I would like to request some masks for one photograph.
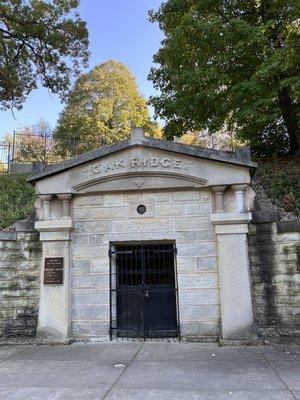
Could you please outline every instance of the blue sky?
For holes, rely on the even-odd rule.
[[[91,55],[89,68],[93,68],[97,64],[110,59],[116,59],[126,64],[135,76],[141,93],[147,98],[154,93],[153,84],[146,79],[151,67],[153,54],[158,50],[162,35],[157,24],[148,23],[147,14],[149,9],[157,9],[162,1],[158,0],[81,0],[79,11],[82,18],[87,21],[90,38],[90,47]],[[40,88],[31,93],[20,112],[15,112],[15,119],[10,111],[0,112],[1,129],[0,136],[12,131],[21,125],[33,123],[42,118],[46,119],[54,128],[59,113],[64,107],[57,96],[50,95],[46,89]]]

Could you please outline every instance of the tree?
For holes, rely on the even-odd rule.
[[[300,32],[299,11],[296,0],[167,0],[160,7],[158,11],[150,13],[150,21],[158,22],[165,35],[161,48],[154,57],[154,61],[159,64],[151,70],[149,77],[162,94],[151,98],[151,104],[155,107],[156,115],[166,119],[165,133],[168,137],[179,136],[188,130],[197,131],[207,128],[209,132],[216,132],[225,125],[241,139],[248,141],[258,153],[283,151],[288,149],[292,154],[300,150],[299,114],[300,62]]]
[[[146,102],[139,92],[134,77],[127,67],[118,61],[110,60],[96,66],[92,71],[79,77],[72,91],[70,92],[65,110],[61,114],[53,137],[61,141],[61,152],[72,155],[123,139],[130,135],[131,130],[134,126],[143,127],[150,135],[154,134],[157,128],[150,120]]]
[[[88,49],[88,34],[85,22],[81,20],[76,10],[79,4],[79,0],[55,0],[51,1],[33,0],[8,0],[0,2],[0,106],[1,110],[12,109],[21,109],[29,93],[41,83],[44,87],[48,88],[50,92],[59,94],[63,98],[69,88],[71,76],[78,76],[81,66],[86,66],[89,54]]]
[[[18,128],[15,136],[14,147],[14,162],[49,162],[54,160],[49,160],[49,153],[52,153],[52,149],[53,145],[52,140],[52,129],[50,125],[47,121],[41,119],[34,124],[22,126]]]

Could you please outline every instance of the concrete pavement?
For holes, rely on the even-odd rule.
[[[117,342],[91,344],[75,343],[69,346],[0,346],[0,400],[141,400],[276,400],[300,400],[300,346],[286,345],[251,347],[220,347],[215,344],[151,342],[142,343],[133,342]]]

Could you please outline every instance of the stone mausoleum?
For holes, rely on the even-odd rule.
[[[40,234],[42,245],[42,258],[40,276],[40,291],[37,334],[41,337],[67,339],[71,337],[78,340],[96,338],[100,340],[122,338],[178,338],[216,340],[253,339],[255,335],[247,241],[248,225],[252,217],[251,212],[254,194],[249,184],[251,171],[255,166],[246,147],[231,152],[216,151],[145,137],[142,128],[133,129],[131,138],[54,165],[43,172],[30,178],[38,196],[36,229]]]

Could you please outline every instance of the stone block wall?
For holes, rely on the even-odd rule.
[[[31,232],[15,232],[1,231],[0,234],[0,330],[0,338],[34,337],[36,333],[38,305],[39,297],[39,276],[41,256],[41,244],[38,240],[38,234]]]
[[[260,335],[265,336],[296,336],[300,335],[300,232],[298,224],[294,222],[279,222],[273,221],[268,218],[262,218],[254,214],[254,222],[250,224],[248,237],[250,264],[253,288],[253,299],[255,307],[255,315]]]
[[[72,235],[71,294],[71,305],[72,333],[76,338],[93,337],[108,337],[109,329],[109,243],[121,242],[169,240],[177,244],[177,263],[180,327],[182,337],[217,338],[219,334],[220,314],[219,288],[217,267],[216,244],[213,226],[210,221],[211,205],[210,191],[204,190],[189,191],[159,192],[82,196],[74,198],[74,210],[75,230]],[[144,204],[148,211],[143,215],[138,214],[136,210],[139,204]]]

